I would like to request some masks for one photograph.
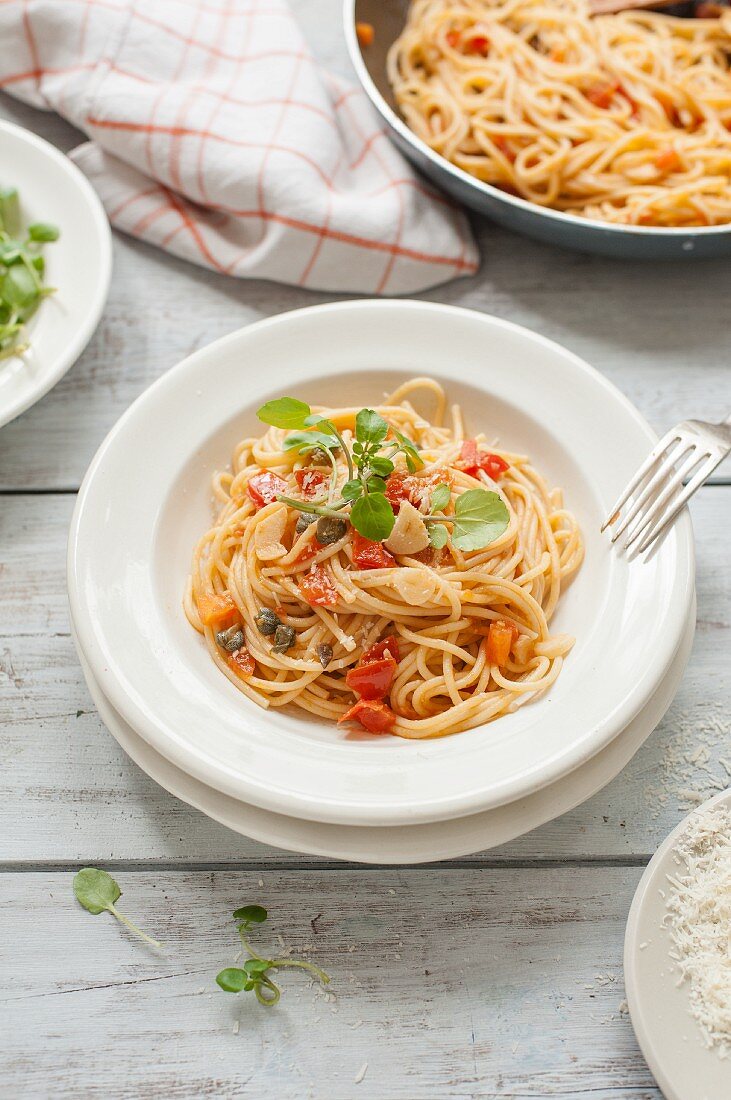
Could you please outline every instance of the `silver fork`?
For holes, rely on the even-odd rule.
[[[622,519],[611,535],[613,544],[626,532],[625,550],[641,538],[637,549],[641,554],[669,525],[690,498],[731,451],[731,415],[722,422],[717,424],[694,420],[683,421],[668,432],[658,443],[630,481],[611,510],[601,529],[603,531]],[[620,518],[620,512],[629,501],[629,507]]]

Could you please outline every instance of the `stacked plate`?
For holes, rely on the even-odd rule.
[[[162,377],[125,414],[98,451],[82,486],[70,533],[68,577],[73,628],[89,687],[107,726],[133,759],[166,789],[237,831],[284,848],[366,862],[418,862],[466,854],[504,842],[579,804],[615,776],[658,722],[677,688],[689,652],[694,626],[694,568],[690,520],[685,514],[651,555],[633,560],[615,552],[599,534],[600,522],[620,488],[648,451],[654,436],[637,412],[599,373],[557,345],[506,322],[468,311],[421,302],[358,301],[303,310],[258,323],[201,350]],[[465,409],[470,431],[496,434],[509,450],[528,452],[552,484],[560,485],[586,536],[586,560],[561,602],[552,625],[578,639],[558,679],[546,696],[486,726],[435,741],[413,742],[391,737],[351,741],[337,728],[284,711],[262,711],[227,682],[184,616],[182,601],[192,549],[211,520],[210,477],[226,466],[237,440],[258,433],[255,410],[269,398],[291,393],[314,404],[371,405],[414,374],[435,376]]]

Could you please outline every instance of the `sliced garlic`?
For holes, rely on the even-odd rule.
[[[403,501],[391,533],[385,544],[388,550],[397,555],[410,555],[419,552],[429,546],[429,538],[426,526],[419,511],[408,501]]]
[[[254,543],[256,556],[263,561],[275,560],[285,555],[288,551],[281,541],[287,522],[287,507],[283,504],[279,504],[269,514],[259,520],[254,533]]]

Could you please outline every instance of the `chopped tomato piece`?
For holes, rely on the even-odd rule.
[[[682,167],[682,162],[680,157],[675,149],[671,147],[660,152],[655,158],[654,163],[656,168],[660,171],[665,173],[676,172]]]
[[[252,476],[247,485],[247,491],[258,508],[274,502],[278,496],[286,492],[287,484],[282,478],[270,471],[266,471]]]
[[[434,488],[440,484],[447,484],[451,489],[452,475],[449,469],[444,467],[431,471],[427,476],[420,476],[395,472],[390,475],[386,482],[386,495],[394,511],[398,511],[402,502],[406,500],[418,509],[423,502],[428,501]]]
[[[380,542],[374,542],[353,531],[353,561],[357,568],[362,569],[388,568],[396,566],[396,561]]]
[[[295,471],[295,478],[303,496],[307,499],[311,499],[318,496],[322,487],[326,480],[325,475],[320,471],[315,469],[308,468]]]
[[[619,82],[599,82],[591,86],[583,92],[585,97],[596,106],[600,108],[605,109],[609,107],[615,94],[620,88]]]
[[[488,55],[490,47],[490,41],[487,36],[480,34],[476,34],[467,39],[466,44],[466,52],[471,53],[478,53],[484,56]]]
[[[449,46],[455,49],[459,46],[461,39],[461,35],[459,31],[455,30],[450,30],[446,36],[446,40]]]
[[[348,670],[346,677],[347,686],[358,695],[367,700],[382,700],[389,692],[398,666],[393,657],[386,657],[379,660],[373,660],[365,664],[360,664]]]
[[[227,658],[227,663],[240,678],[247,679],[255,672],[256,663],[251,653],[243,647]]]
[[[509,468],[509,464],[498,455],[478,450],[475,440],[465,440],[462,447],[460,458],[461,469],[474,477],[480,469],[484,470],[494,481]]]
[[[384,733],[389,732],[396,720],[396,716],[387,704],[372,700],[360,699],[338,720],[338,724],[356,719],[367,731],[374,733]]]
[[[508,662],[511,648],[519,633],[516,625],[508,620],[498,619],[491,623],[489,629],[485,645],[487,661],[491,664],[503,666]]]
[[[212,593],[202,593],[197,600],[197,607],[200,618],[204,626],[218,627],[239,615],[234,601],[229,593],[220,594]]]
[[[303,546],[297,555],[295,562],[299,564],[313,557],[323,548],[316,538],[313,538]]]
[[[300,581],[299,586],[304,598],[310,605],[325,606],[333,606],[338,603],[339,595],[327,571],[321,566],[317,566],[310,572],[304,575]]]
[[[375,36],[374,28],[372,24],[365,22],[356,22],[356,33],[358,41],[361,47],[367,47],[371,45]]]
[[[365,664],[371,662],[380,660],[387,656],[399,661],[400,657],[399,647],[397,639],[394,635],[389,635],[384,639],[376,643],[361,656],[359,664]]]

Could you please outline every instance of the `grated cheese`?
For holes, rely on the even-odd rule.
[[[674,944],[673,958],[677,960],[681,976],[679,983],[689,981],[691,1013],[698,1022],[707,1048],[716,1047],[721,1058],[731,1056],[731,808],[718,806],[703,813],[692,814],[687,827],[673,850],[680,871],[667,876],[671,889],[666,900],[667,913],[664,921]]]

